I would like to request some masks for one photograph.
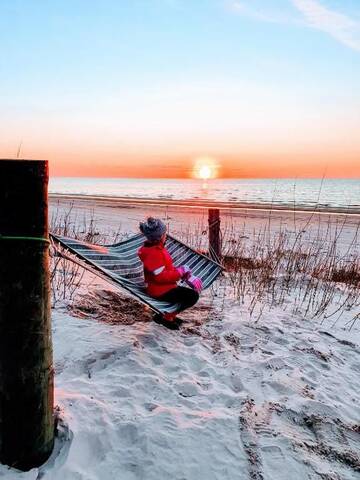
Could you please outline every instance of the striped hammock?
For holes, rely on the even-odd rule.
[[[178,311],[179,305],[155,299],[145,293],[143,266],[137,254],[138,250],[146,239],[141,233],[121,242],[111,245],[96,245],[58,235],[50,234],[50,238],[59,252],[59,244],[71,255],[65,257],[76,262],[111,283],[128,291],[140,301],[148,306],[153,310],[161,313]],[[195,251],[178,240],[168,235],[165,245],[171,256],[175,266],[186,264],[192,269],[193,274],[202,279],[204,289],[209,288],[224,268],[221,265],[208,257]]]

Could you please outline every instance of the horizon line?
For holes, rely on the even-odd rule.
[[[262,179],[267,180],[271,179],[284,180],[289,179],[294,180],[298,179],[303,180],[313,180],[317,179],[322,180],[330,179],[337,180],[360,180],[360,176],[348,176],[344,177],[332,176],[287,176],[276,177],[266,176],[244,176],[240,177],[226,176],[221,176],[214,178],[208,179],[205,181],[200,178],[196,178],[188,176],[168,177],[160,177],[144,176],[140,177],[136,176],[106,176],[84,175],[50,175],[49,178],[83,178],[106,179],[127,179],[150,180],[196,180],[203,183],[211,182],[215,180],[228,180],[257,179]]]

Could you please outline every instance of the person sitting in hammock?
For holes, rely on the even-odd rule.
[[[138,255],[144,266],[144,275],[147,293],[154,298],[172,303],[180,303],[180,308],[175,313],[156,314],[153,320],[171,329],[178,329],[181,324],[181,320],[175,317],[178,313],[192,306],[198,301],[202,286],[201,279],[193,275],[189,266],[185,265],[174,267],[173,262],[169,253],[165,247],[166,235],[166,225],[159,219],[149,217],[146,222],[141,222],[139,226],[140,230],[147,239],[138,251]],[[185,281],[191,288],[176,285],[179,280]]]

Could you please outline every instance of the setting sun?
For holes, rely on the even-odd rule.
[[[207,180],[215,178],[218,176],[218,171],[219,167],[218,163],[214,158],[210,157],[202,157],[196,159],[194,165],[192,175],[195,178],[201,179],[206,181]]]
[[[199,173],[199,177],[204,180],[211,178],[211,169],[208,165],[204,165],[200,168]]]

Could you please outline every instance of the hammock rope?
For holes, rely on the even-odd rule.
[[[50,244],[50,240],[46,238],[42,237],[24,236],[5,236],[0,234],[0,241],[3,240],[8,240],[23,241],[36,242]]]

